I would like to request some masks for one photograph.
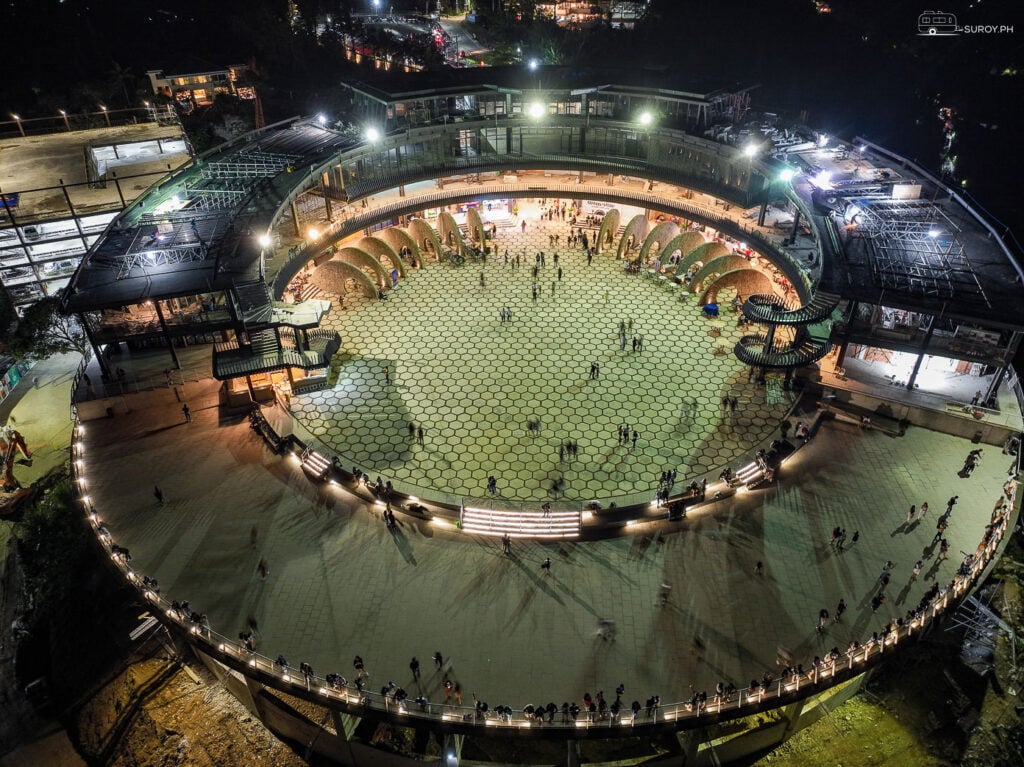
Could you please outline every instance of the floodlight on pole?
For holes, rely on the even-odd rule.
[[[538,68],[539,64],[538,60],[535,58],[531,58],[528,62],[528,66],[531,71],[535,71]]]
[[[99,107],[103,114],[108,128],[111,127],[111,123],[107,106],[101,104]]]
[[[71,131],[68,118],[66,110],[61,109],[57,109],[62,118],[64,122],[67,131]]]
[[[381,136],[380,131],[375,127],[369,126],[371,127],[367,127],[364,134],[367,141],[373,143],[379,140]]]
[[[546,110],[544,105],[538,102],[531,102],[528,107],[528,116],[534,119],[538,119],[544,116]]]
[[[25,132],[21,120],[20,115],[11,112],[11,116],[15,121],[21,136],[25,138]]]
[[[639,114],[638,119],[640,123],[645,126],[648,126],[652,124],[654,119],[653,114],[649,111],[644,111]]]

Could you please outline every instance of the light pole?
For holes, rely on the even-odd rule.
[[[26,135],[22,124],[20,116],[17,114],[12,113],[11,116],[15,121],[21,136],[24,137]]]
[[[100,108],[103,114],[108,128],[111,127],[111,124],[109,116],[108,108],[104,105],[100,105]]]
[[[60,108],[58,111],[62,118],[65,125],[67,131],[70,132],[71,130],[69,123],[68,117],[66,111]]]

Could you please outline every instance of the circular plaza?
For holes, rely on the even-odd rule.
[[[742,332],[733,312],[711,319],[702,315],[698,296],[679,291],[678,283],[643,273],[627,273],[613,248],[588,259],[581,245],[568,247],[566,222],[540,222],[536,204],[524,204],[525,231],[517,223],[500,229],[491,257],[457,266],[428,259],[426,269],[411,270],[384,302],[350,297],[327,317],[323,326],[339,332],[343,346],[335,360],[336,382],[328,389],[292,397],[290,408],[300,424],[345,465],[393,482],[398,490],[425,497],[483,497],[491,475],[497,480],[496,502],[617,500],[620,504],[650,499],[662,471],[673,470],[688,480],[720,471],[773,437],[791,401],[775,380],[769,388],[748,383],[749,372],[731,352]],[[727,288],[718,299],[725,302],[737,294]],[[622,425],[630,426],[626,443],[619,437]],[[577,455],[566,453],[566,442],[577,445]],[[722,399],[736,400],[735,408],[722,407]]]

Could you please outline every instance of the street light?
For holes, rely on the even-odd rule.
[[[108,128],[111,127],[110,116],[109,118],[108,108],[104,105],[100,105],[100,108],[105,118],[106,123]]]
[[[528,67],[531,71],[535,71],[538,68],[539,64],[538,60],[535,58],[531,58],[528,63]]]
[[[654,119],[653,114],[648,111],[644,111],[639,114],[638,119],[641,125],[648,126],[652,124]]]
[[[317,121],[322,128],[326,124],[327,120],[326,116],[322,113],[319,113],[316,118]]]
[[[62,109],[58,109],[59,114],[61,115],[68,133],[71,131],[68,118],[66,111]]]
[[[26,135],[22,124],[20,116],[17,114],[11,113],[11,117],[15,120],[21,136],[24,137]]]
[[[539,119],[544,116],[546,110],[544,105],[538,102],[533,102],[528,105],[527,113],[530,118]]]
[[[365,137],[368,142],[373,143],[380,139],[380,131],[376,128],[372,126],[366,128],[365,133]]]

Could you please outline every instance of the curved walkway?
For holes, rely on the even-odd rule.
[[[358,653],[365,659],[372,690],[392,679],[414,694],[444,699],[428,658],[437,650],[450,659],[467,701],[472,691],[493,705],[572,701],[625,683],[627,701],[658,694],[665,702],[689,697],[689,686],[711,690],[719,679],[744,687],[749,679],[775,669],[777,647],[787,647],[806,668],[813,656],[864,638],[914,606],[933,582],[948,583],[964,551],[974,551],[1002,485],[1008,459],[991,448],[968,480],[957,475],[970,442],[914,428],[898,440],[839,421],[830,423],[783,467],[778,486],[736,495],[695,512],[683,523],[638,525],[623,537],[558,546],[514,543],[513,557],[503,557],[494,542],[462,535],[449,526],[402,520],[392,535],[374,508],[355,501],[338,487],[309,482],[296,461],[271,455],[244,422],[222,418],[212,387],[206,399],[188,390],[194,421],[185,426],[175,397],[85,429],[84,462],[91,502],[118,544],[131,548],[135,570],[158,578],[164,597],[189,600],[219,632],[231,636],[254,621],[261,653],[310,663],[320,675],[334,670],[352,677],[351,658]],[[950,560],[938,562],[932,534],[947,497],[960,495],[949,524]],[[875,613],[869,602],[886,559],[896,562],[888,603]],[[835,525],[860,532],[858,542],[839,554],[827,542]],[[833,611],[840,597],[850,606],[842,622],[814,631],[819,609]],[[927,499],[933,509],[923,522],[906,526],[906,509]],[[600,619],[615,620],[616,640],[604,641],[596,634]],[[416,654],[426,672],[418,683],[411,680],[407,663]],[[165,506],[154,504],[153,483],[164,489]],[[672,588],[665,607],[657,600],[663,582]],[[909,580],[917,559],[924,560],[921,578]],[[256,572],[260,558],[270,567],[265,580]],[[554,560],[549,574],[539,568],[547,556]],[[705,650],[692,654],[696,637]]]

